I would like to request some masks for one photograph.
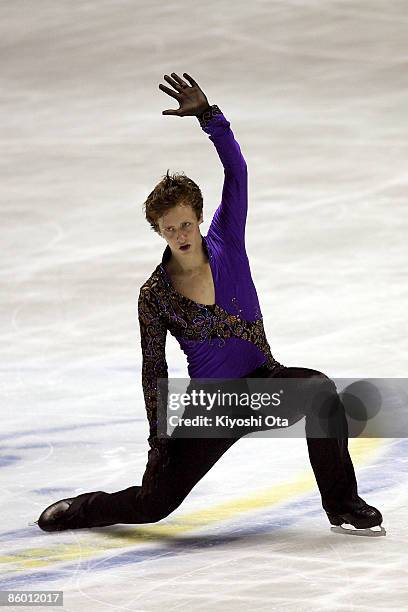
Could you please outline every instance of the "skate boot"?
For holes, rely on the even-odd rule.
[[[60,531],[70,529],[84,528],[94,526],[103,526],[110,525],[113,523],[94,524],[90,525],[86,518],[85,509],[87,504],[97,495],[103,491],[84,493],[72,498],[66,498],[53,503],[46,508],[41,514],[39,518],[35,523],[44,531]]]
[[[368,505],[365,501],[360,498],[360,503],[342,513],[334,513],[326,512],[329,520],[332,525],[339,526],[345,523],[353,525],[356,529],[365,529],[381,525],[383,518],[379,510],[372,506]]]

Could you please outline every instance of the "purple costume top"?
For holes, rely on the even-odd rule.
[[[215,213],[206,236],[202,238],[204,249],[209,259],[215,290],[215,304],[211,306],[200,304],[184,296],[175,290],[165,269],[165,264],[171,256],[170,246],[166,247],[161,262],[141,288],[138,306],[143,360],[142,371],[142,382],[151,434],[148,441],[155,437],[157,401],[157,378],[166,378],[168,374],[165,352],[165,345],[167,329],[176,338],[187,357],[189,377],[194,378],[236,378],[245,376],[263,364],[271,370],[280,366],[273,356],[266,338],[258,297],[252,278],[245,246],[245,228],[248,204],[247,193],[247,166],[229,123],[217,105],[213,105],[198,118],[201,126],[214,144],[224,168],[224,181],[221,201]]]

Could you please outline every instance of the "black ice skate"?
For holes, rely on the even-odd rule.
[[[326,513],[331,524],[336,526],[340,526],[345,523],[350,524],[358,529],[365,529],[381,525],[383,518],[379,510],[363,502],[359,507],[353,509],[343,513],[337,514],[326,512]]]
[[[94,526],[105,526],[113,523],[105,523],[101,525],[90,524],[86,519],[85,510],[87,504],[93,497],[102,491],[93,492],[84,493],[72,498],[66,498],[53,503],[46,508],[41,514],[36,524],[43,530],[48,532],[82,528]]]

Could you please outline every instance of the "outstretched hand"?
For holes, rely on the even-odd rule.
[[[164,79],[175,89],[173,90],[159,83],[160,89],[178,101],[181,106],[177,109],[170,109],[162,111],[162,115],[191,116],[198,116],[210,106],[204,93],[194,79],[186,73],[182,74],[190,84],[190,86],[174,72],[169,76],[164,74]]]

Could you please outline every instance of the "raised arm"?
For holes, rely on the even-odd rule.
[[[180,105],[179,109],[167,109],[161,114],[180,116],[196,116],[203,130],[208,134],[216,149],[224,169],[224,181],[221,201],[214,215],[208,234],[216,239],[232,243],[240,250],[245,247],[245,229],[248,205],[248,180],[247,165],[232,131],[229,122],[217,105],[209,105],[207,98],[195,80],[186,73],[182,74],[191,85],[191,87],[175,73],[171,73],[172,77],[164,75],[164,79],[171,84],[174,90],[172,90],[160,83],[159,88],[178,101]]]
[[[198,117],[202,129],[208,134],[216,149],[224,169],[224,180],[221,201],[213,217],[208,234],[225,241],[230,241],[241,251],[245,246],[245,230],[248,206],[248,180],[247,165],[240,148],[230,127],[230,123],[225,117],[217,105],[213,105]]]
[[[139,320],[142,354],[142,383],[148,420],[150,429],[149,441],[150,445],[157,439],[157,378],[168,378],[168,369],[166,360],[165,349],[167,329],[165,324],[159,313],[159,309],[151,289],[147,287],[142,287],[140,291],[138,303],[138,316]]]

